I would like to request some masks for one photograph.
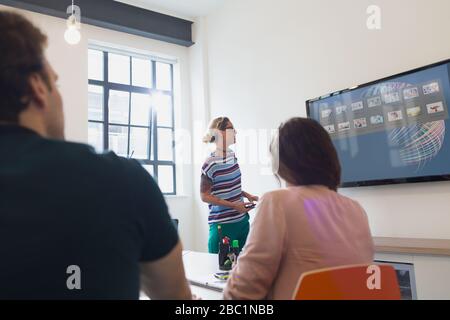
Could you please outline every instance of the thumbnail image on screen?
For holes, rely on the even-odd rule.
[[[439,180],[450,179],[450,122],[449,118],[450,92],[450,60],[442,62],[356,87],[331,94],[307,101],[308,116],[319,122],[330,135],[340,158],[342,169],[342,186],[369,185],[415,181]]]

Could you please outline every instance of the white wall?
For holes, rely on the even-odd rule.
[[[283,120],[293,116],[305,116],[305,103],[307,99],[445,59],[450,57],[450,18],[450,0],[338,0],[228,0],[222,9],[206,18],[208,85],[207,102],[212,116],[223,114],[230,116],[238,130],[247,128],[264,129],[276,128]],[[450,183],[431,183],[425,184],[376,187],[341,190],[346,194],[360,201],[368,213],[373,234],[379,236],[438,238],[450,238]],[[257,165],[243,165],[243,184],[246,191],[261,194],[277,187],[275,179],[261,174]],[[366,8],[372,4],[380,5],[382,12],[382,29],[375,31],[366,28]],[[207,230],[201,226],[197,233],[196,244],[197,248],[206,248]],[[204,205],[196,200],[194,213],[206,224],[206,211]]]
[[[177,85],[178,94],[176,109],[176,125],[177,129],[191,130],[188,49],[184,47],[87,25],[82,25],[82,42],[76,46],[70,46],[64,40],[64,34],[66,27],[66,20],[21,10],[16,10],[28,17],[48,35],[49,44],[47,53],[49,61],[60,76],[60,89],[63,97],[66,120],[66,136],[69,141],[87,142],[88,130],[87,85],[88,73],[88,41],[94,40],[131,49],[135,49],[154,54],[175,57],[180,61],[176,67],[179,71],[179,77]],[[180,196],[166,198],[173,217],[180,219],[180,234],[185,247],[191,249],[193,245],[194,237],[192,230],[193,226],[191,217],[193,205],[191,193],[192,169],[190,164],[178,165],[178,174]],[[0,9],[14,10],[11,8],[0,5]],[[190,145],[185,148],[189,149]]]
[[[194,23],[193,28],[193,39],[196,44],[189,49],[191,77],[192,124],[193,176],[192,186],[194,211],[192,216],[192,220],[194,225],[193,233],[195,234],[194,241],[194,248],[198,251],[207,251],[208,226],[207,221],[208,212],[206,204],[202,203],[199,192],[200,188],[200,168],[207,152],[201,141],[210,117],[209,94],[209,90],[207,42],[207,35],[206,22],[204,18],[197,18]]]

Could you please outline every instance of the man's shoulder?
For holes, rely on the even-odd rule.
[[[44,144],[43,149],[48,149],[48,154],[53,154],[54,161],[58,162],[58,167],[64,167],[69,166],[74,172],[81,171],[88,172],[94,175],[108,175],[112,177],[131,177],[147,172],[136,160],[120,157],[111,151],[101,153],[97,153],[94,148],[88,145],[80,143],[63,141],[49,140]]]

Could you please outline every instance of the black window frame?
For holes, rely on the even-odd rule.
[[[151,57],[136,56],[131,53],[118,53],[93,47],[88,49],[103,53],[103,80],[88,79],[88,85],[91,85],[103,88],[103,120],[92,120],[88,118],[88,123],[95,123],[103,125],[103,150],[109,150],[109,126],[117,126],[129,129],[128,130],[127,157],[131,156],[130,151],[131,128],[143,128],[148,129],[149,134],[148,159],[135,159],[143,165],[153,167],[153,177],[158,184],[159,182],[159,176],[158,171],[160,166],[172,167],[173,176],[173,192],[162,192],[166,195],[177,195],[177,182],[175,156],[175,116],[174,77],[174,63],[164,61],[160,61]],[[158,94],[162,94],[171,98],[171,104],[172,126],[159,126],[158,121],[157,110],[152,103],[150,110],[149,126],[135,125],[131,124],[132,93],[147,94],[151,96]],[[109,120],[109,96],[110,90],[129,93],[129,99],[128,112],[129,110],[128,124],[111,123]],[[124,84],[109,82],[109,54],[117,54],[129,57],[130,79],[130,84]],[[144,59],[148,59],[152,66],[151,71],[151,86],[148,88],[133,85],[133,58]],[[172,161],[159,160],[158,145],[158,129],[170,129],[172,134],[171,148],[172,150]],[[157,82],[156,66],[158,62],[168,64],[170,68],[171,83],[170,90],[160,90],[156,88]],[[152,146],[153,148],[153,160],[152,157]]]

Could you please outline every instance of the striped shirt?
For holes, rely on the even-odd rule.
[[[217,156],[213,153],[206,160],[202,168],[202,174],[206,176],[212,183],[211,194],[221,199],[233,202],[242,202],[243,200],[241,184],[241,172],[236,158],[234,153],[230,149],[226,154],[225,158],[221,156]],[[209,224],[220,223],[224,224],[237,222],[245,219],[249,215],[246,213],[240,213],[234,209],[228,207],[209,204],[210,211],[208,219]]]

